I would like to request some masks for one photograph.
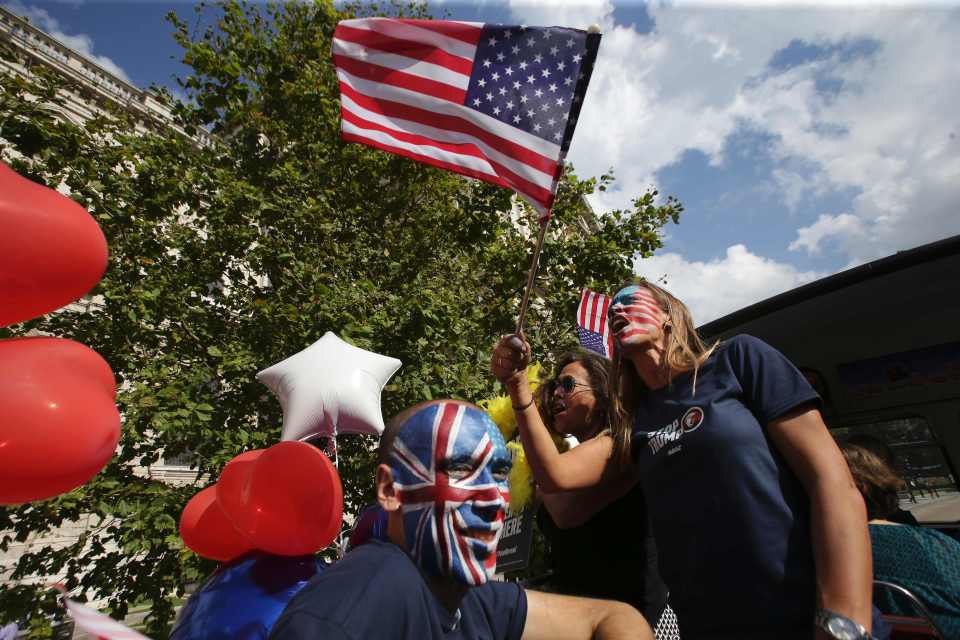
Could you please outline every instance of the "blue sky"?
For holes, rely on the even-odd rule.
[[[636,264],[638,272],[653,278],[665,277],[669,287],[689,304],[700,323],[838,270],[960,232],[960,65],[956,64],[960,34],[960,9],[949,3],[898,6],[807,2],[804,7],[748,2],[726,5],[708,0],[664,4],[620,3],[601,0],[524,3],[487,0],[471,4],[433,3],[435,14],[463,20],[584,27],[597,22],[604,30],[599,61],[569,156],[581,175],[597,175],[613,167],[620,187],[592,201],[598,212],[626,205],[650,186],[679,198],[686,207],[679,225],[666,228],[665,247],[652,258]],[[61,40],[143,87],[153,83],[175,88],[173,77],[184,72],[165,14],[174,9],[192,25],[196,19],[191,4],[174,3],[0,0]]]

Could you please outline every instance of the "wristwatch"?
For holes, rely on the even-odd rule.
[[[815,613],[814,622],[816,626],[824,631],[832,638],[836,640],[875,640],[873,635],[864,627],[847,617],[825,608],[818,608]]]

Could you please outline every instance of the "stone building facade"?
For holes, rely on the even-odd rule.
[[[8,9],[0,5],[0,40],[10,45],[21,57],[33,64],[39,64],[76,83],[78,89],[63,92],[65,103],[58,111],[60,117],[80,125],[103,112],[107,104],[123,109],[133,116],[138,131],[176,130],[170,106],[162,93],[140,89],[72,49]],[[83,532],[96,525],[93,515],[62,526],[42,537],[11,543],[6,551],[0,551],[0,583],[6,584],[6,578],[21,555],[33,548],[47,546],[61,548],[74,543]],[[192,483],[197,473],[189,468],[189,460],[181,459],[162,460],[148,468],[138,468],[137,473],[170,483]],[[25,64],[0,58],[0,74],[16,74],[26,77],[30,72]],[[97,306],[96,297],[87,297],[72,304],[71,310],[89,310]],[[199,145],[207,142],[206,133],[195,137]],[[63,576],[46,576],[43,582],[57,581]]]

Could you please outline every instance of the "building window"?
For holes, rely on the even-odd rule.
[[[183,467],[190,467],[191,464],[196,464],[196,454],[191,451],[187,451],[180,454],[168,457],[164,456],[162,460],[162,465],[166,466]]]
[[[960,493],[955,475],[941,446],[936,440],[928,425],[927,420],[917,415],[889,420],[847,425],[830,430],[841,444],[854,434],[871,436],[887,445],[893,454],[896,471],[907,484],[900,496],[901,507],[913,513],[919,522],[960,522]]]

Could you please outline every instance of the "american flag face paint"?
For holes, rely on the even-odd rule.
[[[496,549],[509,501],[508,476],[512,461],[499,430],[486,413],[476,407],[454,402],[442,402],[429,405],[411,415],[399,429],[390,461],[402,513],[407,547],[414,560],[424,571],[437,576],[448,576],[466,585],[484,584],[496,569]]]
[[[626,345],[646,341],[650,335],[655,335],[661,328],[665,320],[665,313],[647,288],[639,285],[633,285],[621,289],[613,298],[608,313],[608,321],[610,330],[616,342],[621,345]]]

